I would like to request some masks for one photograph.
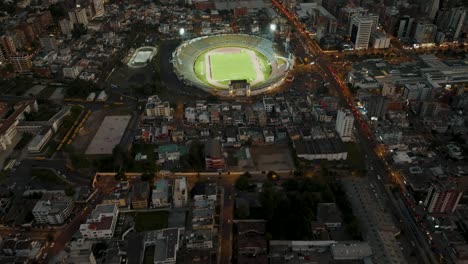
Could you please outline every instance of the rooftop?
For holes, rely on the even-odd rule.
[[[335,260],[340,259],[348,259],[352,258],[355,259],[359,259],[370,256],[372,255],[372,251],[371,248],[367,242],[359,242],[354,241],[350,242],[344,242],[333,244],[331,246],[331,250],[333,257]]]
[[[132,201],[135,200],[144,200],[148,198],[149,194],[149,186],[148,182],[137,182],[133,185],[132,192]]]
[[[88,229],[95,230],[107,230],[111,228],[114,216],[107,216],[105,217],[101,217],[100,221],[98,222],[93,222],[88,224]]]
[[[170,228],[166,229],[148,232],[146,233],[144,238],[145,246],[150,245],[154,245],[155,247],[154,261],[158,261],[175,260],[177,252],[179,245],[179,239],[182,229],[176,228]]]
[[[113,215],[115,208],[116,210],[116,205],[112,204],[104,205],[106,204],[100,204],[96,206],[96,207],[91,213],[89,217],[89,219],[100,219],[98,218],[102,215]]]
[[[67,196],[61,195],[47,195],[38,201],[34,207],[33,212],[46,212],[49,214],[56,214],[70,206],[71,206],[72,202],[73,202],[71,198]]]
[[[239,234],[251,233],[264,234],[265,232],[265,221],[263,220],[247,220],[245,221],[239,221],[236,223]]]
[[[221,146],[221,144],[219,140],[211,139],[205,143],[205,156],[213,158],[218,158],[222,157]]]

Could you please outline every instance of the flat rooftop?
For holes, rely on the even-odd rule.
[[[125,116],[106,116],[100,126],[97,132],[86,150],[85,154],[90,155],[107,155],[112,154],[114,147],[119,144],[125,132],[125,130],[132,116],[127,115]]]

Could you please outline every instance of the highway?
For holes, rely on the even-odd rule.
[[[325,59],[319,47],[310,37],[297,17],[289,12],[283,5],[276,0],[272,0],[273,5],[285,16],[298,32],[305,49],[309,54],[320,70],[324,78],[329,84],[329,88],[334,88],[352,112],[355,118],[357,130],[356,137],[359,144],[366,154],[367,162],[377,172],[369,174],[379,183],[378,188],[382,194],[394,202],[394,197],[386,195],[388,193],[385,182],[388,178],[392,182],[398,184],[403,195],[407,194],[406,186],[398,173],[394,171],[385,159],[383,154],[374,142],[371,130],[367,123],[363,120],[360,114],[355,107],[353,102],[352,95],[343,81],[339,79],[335,71]],[[421,260],[425,263],[438,263],[431,250],[426,237],[422,234],[422,230],[415,224],[413,219],[410,214],[405,214],[401,206],[393,206],[392,211],[402,216],[404,230],[411,231],[406,233],[410,233],[411,239],[417,239],[423,251],[417,250]]]

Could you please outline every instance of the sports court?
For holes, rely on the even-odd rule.
[[[154,51],[138,51],[134,59],[134,63],[144,63],[148,61],[148,59],[150,59],[153,52]]]
[[[108,155],[113,153],[113,148],[119,144],[125,132],[126,128],[131,118],[129,114],[124,116],[106,116],[102,122],[98,130],[94,136],[85,153],[87,155]]]

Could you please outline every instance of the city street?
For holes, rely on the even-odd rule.
[[[368,167],[372,166],[376,173],[371,173],[370,178],[379,182],[379,189],[382,196],[390,198],[394,204],[394,198],[388,195],[388,191],[386,185],[387,177],[389,182],[397,183],[401,189],[402,194],[407,193],[405,185],[399,174],[393,171],[391,167],[383,158],[378,156],[378,151],[374,142],[371,131],[368,125],[362,118],[360,114],[356,109],[353,103],[352,96],[345,84],[339,79],[334,71],[329,67],[329,63],[325,59],[316,43],[305,32],[302,25],[296,16],[292,14],[281,4],[277,0],[273,0],[273,4],[280,10],[295,27],[303,38],[303,42],[307,46],[306,51],[308,51],[312,58],[316,60],[316,65],[320,66],[324,79],[330,83],[329,87],[337,91],[337,93],[352,111],[355,117],[355,121],[357,140],[367,157],[371,157]],[[415,226],[413,218],[408,214],[403,214],[402,218],[404,229],[410,236],[417,236],[406,239],[409,241],[416,239],[420,242],[423,251],[418,250],[419,255],[424,263],[437,263],[432,251],[424,235],[421,234],[421,229]],[[400,208],[393,206],[392,210],[396,215],[401,215]],[[410,229],[414,232],[408,232]]]

